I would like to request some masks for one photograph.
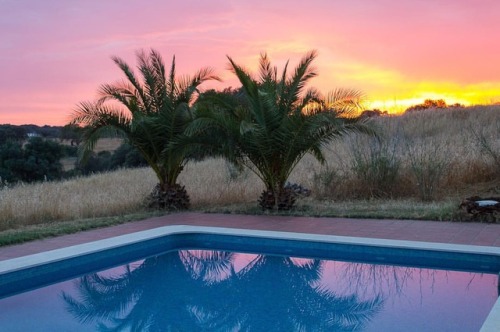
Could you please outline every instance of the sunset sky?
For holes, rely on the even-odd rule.
[[[288,58],[293,65],[309,50],[316,49],[319,53],[315,65],[320,75],[310,83],[325,93],[339,87],[354,88],[364,91],[368,99],[367,107],[400,111],[427,98],[444,99],[449,103],[480,104],[500,102],[500,0],[344,0],[271,0],[261,1],[213,0],[151,1],[113,0],[0,0],[0,123],[64,125],[78,102],[93,99],[100,84],[113,82],[122,78],[121,73],[109,57],[116,55],[135,66],[136,50],[153,48],[160,51],[168,64],[175,53],[179,74],[190,74],[205,66],[213,67],[224,80],[221,84],[206,84],[205,88],[237,87],[237,83],[227,69],[227,55],[250,69],[255,69],[260,52],[267,52],[273,62],[281,68]]]

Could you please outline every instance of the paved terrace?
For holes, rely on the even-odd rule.
[[[224,214],[182,213],[177,213],[120,225],[35,241],[24,244],[9,246],[0,248],[0,260],[4,260],[93,241],[169,225],[193,225],[279,231],[373,238],[476,245],[500,247],[500,225],[496,224],[427,221],[404,220],[392,220],[302,217],[237,215]]]

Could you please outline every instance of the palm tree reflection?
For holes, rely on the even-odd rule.
[[[359,330],[381,309],[383,302],[381,298],[377,297],[367,301],[361,301],[356,295],[346,296],[340,296],[320,286],[319,282],[321,277],[323,261],[317,260],[295,260],[288,257],[258,255],[250,264],[233,276],[225,280],[222,288],[227,290],[224,306],[227,313],[225,317],[219,316],[217,322],[212,327],[219,330],[258,331],[264,330],[279,331],[318,331],[322,330],[351,331]]]
[[[134,269],[127,265],[125,273],[117,277],[112,276],[106,277],[96,274],[87,275],[78,280],[79,300],[63,292],[63,297],[67,305],[68,310],[82,323],[98,323],[99,330],[108,331],[120,331],[124,330],[141,331],[199,330],[203,323],[203,293],[210,290],[211,278],[224,274],[225,269],[231,265],[234,254],[226,252],[204,252],[197,256],[194,252],[180,251],[166,254],[146,259]]]
[[[376,296],[370,300],[360,300],[357,295],[340,296],[319,285],[323,265],[321,260],[298,260],[286,257],[258,255],[247,265],[237,272],[234,267],[235,254],[226,252],[200,251],[178,251],[147,259],[134,269],[128,266],[123,274],[117,277],[94,274],[82,277],[78,282],[78,298],[63,294],[69,311],[82,323],[97,323],[99,329],[107,331],[204,331],[252,331],[256,330],[283,331],[313,331],[329,329],[344,331],[353,331],[361,328],[382,308],[383,298]]]

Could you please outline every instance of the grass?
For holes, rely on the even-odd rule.
[[[275,214],[295,216],[334,217],[359,218],[382,219],[400,219],[423,220],[449,221],[456,220],[462,220],[463,216],[457,210],[457,206],[454,201],[434,202],[422,202],[410,200],[364,200],[333,202],[329,201],[316,201],[307,199],[298,203],[296,208],[290,211],[274,212],[263,211],[254,205],[246,204],[235,204],[227,206],[217,206],[200,209],[200,211],[208,213],[251,214]]]
[[[147,169],[138,169],[134,170],[125,170],[57,182],[44,182],[17,186],[0,190],[0,230],[14,229],[26,226],[59,221],[105,217],[128,214],[144,210],[143,199],[151,190],[155,183],[154,175]]]
[[[158,211],[142,211],[140,212],[119,216],[96,218],[81,219],[66,221],[62,221],[51,223],[46,223],[28,226],[16,229],[11,229],[0,232],[0,246],[3,246],[15,244],[52,237],[68,234],[76,233],[82,231],[105,227],[114,226],[128,222],[141,220],[152,217],[159,216],[165,214]]]
[[[351,136],[326,147],[327,164],[322,166],[309,156],[303,159],[291,175],[290,181],[312,189],[311,197],[299,200],[296,210],[286,213],[290,215],[313,216],[447,220],[464,220],[468,218],[457,209],[460,201],[469,196],[500,196],[500,106],[477,106],[464,109],[446,110],[429,110],[401,116],[375,118],[372,123],[382,132],[379,140],[362,136]],[[26,184],[0,189],[0,245],[110,225],[133,219],[136,213],[146,217],[154,212],[145,210],[144,199],[157,182],[153,173],[149,168],[124,170],[63,181]],[[257,207],[257,199],[264,188],[259,179],[247,170],[239,172],[221,159],[209,159],[187,165],[179,180],[186,188],[191,198],[192,210],[206,212],[263,214]],[[108,142],[108,149],[119,142]]]

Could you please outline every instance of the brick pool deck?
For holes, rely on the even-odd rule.
[[[0,260],[4,260],[84,243],[155,228],[170,225],[191,225],[278,231],[345,236],[430,242],[463,244],[500,247],[500,224],[494,224],[427,221],[405,220],[388,220],[366,219],[267,216],[220,214],[188,213],[177,213],[105,228],[98,229],[16,245],[0,247]]]

